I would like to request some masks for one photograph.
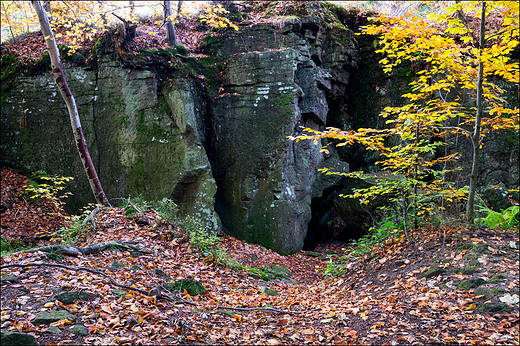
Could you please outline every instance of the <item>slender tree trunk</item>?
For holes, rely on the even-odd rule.
[[[133,0],[129,0],[130,8],[130,19],[131,21],[135,21],[135,2]]]
[[[477,91],[477,111],[475,121],[474,130],[472,138],[473,150],[472,166],[470,178],[470,182],[467,209],[467,217],[469,222],[473,223],[475,217],[474,212],[475,195],[477,176],[479,168],[480,150],[480,129],[483,110],[483,86],[482,88],[483,80],[483,64],[481,54],[485,44],[485,20],[486,2],[482,2],[481,16],[480,35],[479,60],[478,70]]]
[[[173,25],[170,17],[172,16],[171,5],[171,1],[169,0],[164,0],[164,14],[165,24],[166,34],[166,38],[168,42],[171,47],[175,47],[177,44],[175,29]]]
[[[51,1],[47,0],[43,2],[43,7],[48,16],[49,20],[51,21],[53,20],[52,15],[50,4],[50,2]]]
[[[178,0],[177,9],[177,17],[178,19],[180,14],[183,1],[184,0]]]
[[[39,1],[31,1],[32,5],[36,11],[42,32],[45,38],[51,60],[52,72],[56,81],[59,90],[67,106],[76,143],[79,154],[82,161],[90,184],[97,203],[100,204],[109,204],[101,185],[87,148],[82,129],[75,100],[68,86],[65,78],[57,45],[52,31],[49,22],[48,18]]]

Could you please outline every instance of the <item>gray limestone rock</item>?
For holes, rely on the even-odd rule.
[[[0,343],[4,346],[37,346],[39,345],[34,336],[29,334],[16,332],[1,332]]]
[[[88,301],[89,299],[99,297],[96,295],[88,292],[82,291],[65,291],[67,292],[62,292],[56,295],[55,297],[56,299],[64,304],[71,304],[76,300]]]
[[[59,320],[63,320],[66,319],[71,321],[75,320],[75,319],[74,315],[73,315],[68,312],[64,310],[51,311],[47,310],[49,311],[40,311],[32,321],[33,324],[50,324]]]
[[[72,327],[70,331],[77,336],[84,336],[88,335],[88,328],[83,325],[76,325]]]

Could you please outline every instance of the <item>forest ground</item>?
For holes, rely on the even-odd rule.
[[[82,247],[109,241],[133,241],[152,253],[110,250],[84,256],[58,256],[42,251],[17,252],[2,256],[2,265],[35,263],[58,264],[71,268],[42,266],[1,268],[1,330],[31,333],[40,344],[90,344],[94,345],[123,344],[385,344],[393,345],[439,343],[519,345],[519,252],[518,231],[467,228],[461,225],[449,227],[426,227],[412,232],[413,244],[404,237],[397,237],[376,248],[369,254],[349,263],[342,277],[324,275],[328,263],[352,251],[351,246],[325,245],[315,251],[283,256],[261,246],[246,243],[228,236],[222,236],[222,244],[229,256],[247,267],[263,270],[270,265],[283,265],[292,272],[290,279],[263,280],[247,269],[238,270],[216,263],[191,244],[182,229],[162,220],[152,208],[146,212],[146,224],[141,218],[129,217],[123,208],[112,207],[101,210],[95,217],[96,227],[83,235],[75,246]],[[43,198],[30,198],[25,189],[28,179],[9,169],[3,169],[1,182],[2,212],[2,237],[28,244],[43,246],[62,241],[54,232],[65,224],[67,215]],[[192,278],[201,282],[208,292],[192,297],[184,291],[160,296],[143,294],[164,282]],[[41,311],[69,311],[72,316],[50,323],[32,323]],[[55,298],[60,292],[91,292],[92,298],[64,304]],[[78,336],[70,331],[77,325],[84,325],[88,331],[88,335]],[[122,293],[115,283],[134,287]],[[263,287],[271,288],[278,294],[271,297]],[[239,309],[263,308],[249,311]]]

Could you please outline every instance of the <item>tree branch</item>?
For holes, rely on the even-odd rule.
[[[85,271],[103,276],[109,279],[113,285],[129,290],[136,291],[145,295],[148,295],[148,291],[134,287],[118,283],[113,277],[100,271],[94,270],[89,268],[81,267],[72,267],[66,266],[62,264],[49,263],[33,262],[35,263],[20,264],[18,263],[2,265],[0,267],[1,270],[8,268],[23,268],[37,266],[55,267],[60,268],[66,269],[74,271]]]
[[[30,249],[13,253],[11,254],[34,252],[40,251],[50,253],[60,254],[77,257],[77,256],[81,255],[85,256],[96,253],[101,252],[109,248],[117,248],[121,249],[137,251],[149,254],[155,254],[155,252],[135,245],[132,245],[138,243],[134,241],[112,241],[108,242],[105,242],[82,248],[81,247],[62,245],[53,245]]]

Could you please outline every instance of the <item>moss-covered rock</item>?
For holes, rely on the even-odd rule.
[[[290,270],[286,267],[282,265],[270,265],[272,266],[262,268],[265,272],[270,274],[275,278],[279,278],[279,279],[283,278],[287,278],[291,277],[292,274]]]
[[[207,291],[206,290],[203,285],[199,281],[191,279],[182,279],[174,282],[170,282],[163,284],[163,287],[169,291],[174,294],[182,293],[184,289],[192,296],[203,294]]]
[[[444,274],[447,271],[443,268],[440,268],[437,264],[433,264],[427,271],[422,274],[422,276],[426,278],[430,278],[436,276]]]
[[[190,80],[179,80],[174,84],[165,84],[166,88],[162,90],[159,73],[146,70],[129,70],[121,68],[118,61],[114,61],[107,57],[100,57],[95,70],[87,70],[81,66],[64,63],[65,76],[69,86],[74,95],[89,151],[107,196],[141,196],[147,200],[174,198],[179,205],[181,214],[198,212],[200,221],[213,231],[220,231],[219,220],[213,209],[213,199],[216,189],[211,170],[201,139],[197,135],[198,128],[206,128],[206,124],[198,123],[205,109],[202,86]],[[2,95],[1,134],[2,140],[0,147],[3,158],[8,160],[24,173],[41,170],[54,174],[76,178],[66,188],[75,196],[67,200],[67,210],[75,212],[94,199],[81,160],[78,156],[66,106],[60,95],[52,75],[41,71],[50,72],[50,63],[44,59],[35,68],[33,75],[19,74],[16,82],[8,93]],[[173,102],[169,99],[172,94],[176,95]],[[6,68],[11,65],[4,59]],[[25,116],[20,123],[20,113]]]
[[[127,295],[128,294],[130,294],[127,291],[119,289],[114,289],[113,291],[112,289],[112,294],[113,294],[119,298],[119,297],[123,297]]]
[[[468,290],[474,288],[476,288],[485,284],[486,284],[486,280],[485,280],[481,278],[470,278],[472,279],[465,280],[459,283],[457,286],[460,290]]]
[[[84,336],[88,335],[88,328],[83,325],[76,325],[72,327],[70,331],[77,336]]]
[[[514,309],[508,305],[504,303],[498,302],[491,302],[480,305],[477,309],[484,312],[494,313],[507,312],[512,312]]]
[[[260,290],[261,293],[266,294],[270,296],[276,296],[279,294],[274,290],[265,286],[262,286]]]
[[[84,291],[65,291],[67,292],[62,292],[56,295],[55,297],[56,299],[64,304],[71,304],[76,300],[88,301],[89,300],[98,297],[98,295]]]
[[[31,322],[34,324],[50,324],[57,321],[62,320],[67,320],[71,321],[75,320],[75,316],[64,310],[59,310],[53,311],[47,310],[49,311],[43,311],[39,312]]]
[[[16,332],[1,332],[0,341],[1,345],[6,346],[37,346],[40,344],[36,340],[34,336],[29,334]]]
[[[126,267],[125,263],[114,261],[110,264],[109,269],[112,271],[116,271],[121,268]]]

